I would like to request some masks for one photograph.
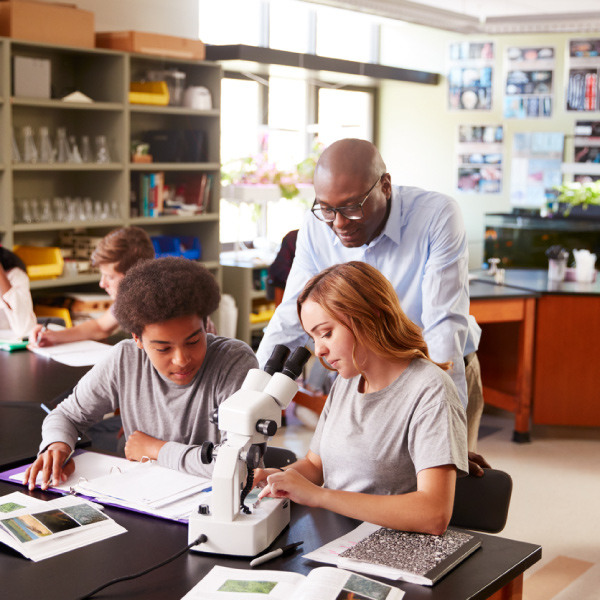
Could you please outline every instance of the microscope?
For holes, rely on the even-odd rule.
[[[201,495],[197,514],[193,512],[189,519],[188,539],[191,544],[201,533],[208,537],[206,542],[190,549],[201,552],[247,556],[254,556],[268,547],[290,521],[290,500],[267,498],[251,507],[246,505],[246,498],[253,486],[254,469],[258,467],[265,452],[268,438],[273,435],[281,425],[281,416],[299,389],[296,380],[310,356],[310,351],[300,346],[291,355],[287,346],[277,345],[263,370],[251,368],[239,390],[221,404],[212,419],[225,434],[225,441],[216,447],[212,442],[204,442],[201,452],[202,463],[209,464],[216,458],[212,479],[212,490]]]

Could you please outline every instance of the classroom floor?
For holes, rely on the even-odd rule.
[[[588,428],[535,426],[532,430],[532,443],[516,444],[511,441],[514,422],[512,415],[506,412],[486,407],[482,420],[478,450],[492,466],[507,471],[513,479],[513,492],[507,525],[500,536],[540,544],[542,548],[542,559],[525,573],[523,600],[591,600],[600,598],[600,428]],[[313,431],[288,412],[287,424],[274,438],[273,445],[288,447],[301,456],[306,452]]]

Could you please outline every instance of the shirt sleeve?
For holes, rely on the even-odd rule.
[[[429,242],[429,257],[426,263],[422,287],[423,306],[422,321],[424,327],[423,334],[432,359],[437,362],[453,361],[453,367],[449,372],[456,386],[463,406],[467,406],[467,390],[465,376],[464,356],[469,330],[469,309],[468,252],[465,230],[457,203],[451,200],[437,216],[437,220],[432,224]]]
[[[0,309],[4,314],[9,324],[10,328],[16,336],[23,337],[29,334],[36,324],[36,319],[33,309],[33,304],[29,286],[29,277],[19,268],[13,268],[7,272],[7,277],[12,287],[4,295],[0,297]]]
[[[288,277],[282,302],[277,308],[265,331],[264,335],[257,352],[258,362],[262,368],[269,358],[275,346],[279,344],[285,345],[291,350],[306,343],[308,336],[304,331],[298,318],[296,303],[298,297],[307,281],[319,271],[313,257],[314,250],[312,246],[315,242],[311,238],[312,234],[307,225],[307,218],[298,234],[295,257]]]
[[[54,409],[44,420],[42,427],[42,441],[40,445],[40,453],[44,451],[49,445],[55,442],[64,442],[74,449],[78,438],[91,426],[101,421],[106,414],[113,412],[118,406],[119,397],[116,371],[114,367],[119,361],[121,353],[115,350],[86,373],[78,383],[71,394]]]

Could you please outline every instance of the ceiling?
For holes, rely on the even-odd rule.
[[[500,34],[538,32],[579,32],[600,31],[600,0],[497,0],[308,0],[308,1],[367,13],[466,34],[471,33]]]

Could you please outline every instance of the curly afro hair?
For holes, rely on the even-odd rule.
[[[142,261],[130,269],[120,284],[114,308],[114,315],[122,328],[140,337],[145,327],[150,324],[159,323],[184,316],[197,315],[206,323],[207,317],[217,309],[220,301],[220,293],[218,284],[212,274],[200,264],[184,258],[169,257]]]

